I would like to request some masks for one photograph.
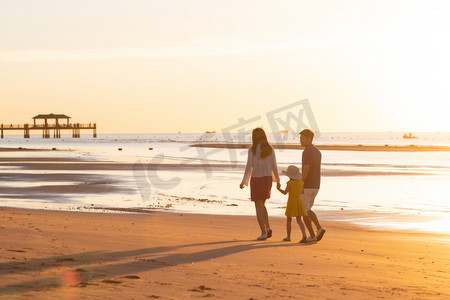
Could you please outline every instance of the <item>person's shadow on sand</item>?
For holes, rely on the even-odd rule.
[[[4,286],[0,286],[0,295],[19,293],[47,288],[56,288],[68,284],[72,286],[85,286],[100,279],[105,280],[109,277],[123,276],[168,267],[205,261],[226,256],[245,251],[277,247],[296,247],[304,245],[294,243],[283,243],[275,242],[271,243],[243,240],[236,240],[232,241],[223,241],[182,245],[178,246],[157,247],[115,252],[97,251],[86,252],[72,255],[57,256],[18,262],[0,263],[0,275],[36,272],[41,272],[47,269],[61,266],[68,267],[73,267],[72,274],[74,279],[69,282],[63,278],[51,277]],[[160,256],[162,254],[183,248],[213,245],[235,244],[239,244],[189,253],[177,253]],[[129,258],[134,258],[134,262],[115,263]]]

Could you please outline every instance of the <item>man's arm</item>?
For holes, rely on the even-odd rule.
[[[305,181],[309,174],[310,170],[310,165],[302,165],[302,180]]]

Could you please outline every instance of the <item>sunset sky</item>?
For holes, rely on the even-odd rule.
[[[97,122],[101,133],[200,132],[207,130],[220,130],[237,122],[238,118],[251,118],[308,97],[320,130],[324,132],[351,131],[450,131],[450,86],[449,82],[450,59],[450,1],[248,1],[178,0],[174,1],[52,0],[1,0],[0,5],[0,124],[32,122],[31,117],[41,113],[64,113],[81,123]]]

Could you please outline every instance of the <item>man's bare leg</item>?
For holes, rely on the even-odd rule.
[[[303,216],[303,221],[305,224],[309,232],[311,237],[313,238],[315,237],[315,233],[312,227],[311,218],[309,217],[309,213],[308,211],[308,216]]]
[[[318,230],[321,228],[322,228],[316,215],[311,209],[309,212],[308,210],[308,215],[316,227],[317,231]]]

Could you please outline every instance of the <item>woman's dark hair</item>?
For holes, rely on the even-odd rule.
[[[252,133],[252,143],[253,143],[252,147],[252,151],[253,155],[256,155],[256,150],[258,145],[260,145],[261,153],[261,158],[265,158],[272,154],[272,148],[269,144],[265,131],[261,128],[255,128]]]

